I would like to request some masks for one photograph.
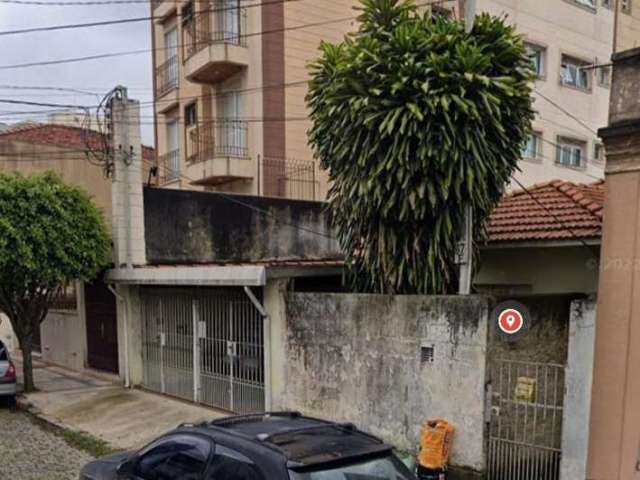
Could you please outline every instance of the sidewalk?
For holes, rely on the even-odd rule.
[[[87,372],[75,372],[56,366],[46,364],[39,360],[34,360],[34,375],[37,392],[22,396],[19,403],[31,412],[49,422],[74,431],[82,431],[107,442],[114,448],[126,450],[139,448],[163,433],[174,428],[182,423],[195,423],[225,415],[218,411],[155,394],[133,389],[126,389],[116,383],[116,379]],[[22,365],[18,357],[16,363],[20,379],[22,374]]]

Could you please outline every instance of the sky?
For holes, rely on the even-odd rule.
[[[129,88],[129,96],[144,102],[152,101],[152,69],[151,52],[136,55],[94,60],[85,62],[4,70],[0,68],[0,99],[9,99],[62,104],[97,105],[100,98],[116,85],[123,85]],[[151,48],[150,20],[136,23],[13,35],[0,35],[0,67],[10,65]],[[151,16],[149,3],[79,6],[28,5],[0,3],[0,32],[25,28]],[[5,114],[11,112],[40,110],[39,107],[0,104],[0,122],[12,123],[20,119],[42,120],[42,116]],[[144,144],[153,145],[152,105],[143,105],[142,116],[142,135]],[[100,95],[92,95],[55,91],[7,89],[6,86],[37,86],[71,88],[87,90]]]

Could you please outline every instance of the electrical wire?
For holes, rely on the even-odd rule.
[[[598,136],[598,132],[591,127],[584,121],[572,114],[559,104],[540,92],[540,91],[534,88],[534,92],[538,94],[542,98],[559,110],[572,119],[580,124],[588,130],[597,136]]]

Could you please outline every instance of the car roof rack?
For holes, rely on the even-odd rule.
[[[276,417],[289,418],[299,418],[303,415],[297,411],[275,411],[273,412],[267,412],[241,415],[215,419],[209,422],[208,425],[213,426],[218,426],[222,427],[239,423],[248,422],[262,418]]]
[[[260,434],[256,437],[259,441],[275,443],[274,440],[277,437],[312,432],[317,430],[321,430],[335,428],[350,433],[357,432],[356,426],[352,423],[327,423],[322,425],[316,425],[303,427],[271,433],[272,434]]]

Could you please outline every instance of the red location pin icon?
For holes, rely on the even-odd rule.
[[[521,312],[514,308],[509,308],[501,311],[498,317],[498,325],[501,330],[506,334],[511,335],[518,333],[523,328],[524,324],[524,320],[523,316]]]

